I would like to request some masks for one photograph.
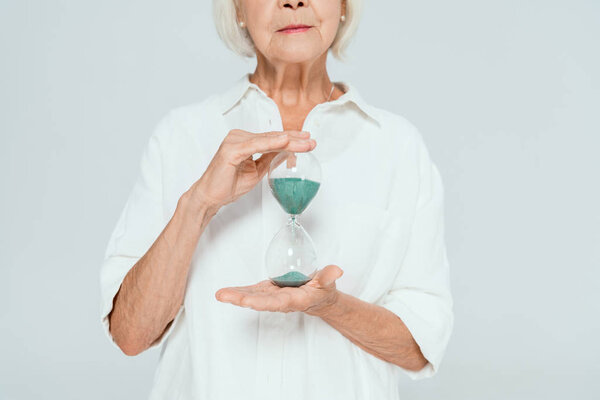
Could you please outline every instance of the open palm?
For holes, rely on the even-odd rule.
[[[318,271],[312,280],[299,287],[280,287],[269,280],[264,280],[254,285],[220,288],[215,294],[216,299],[222,302],[227,302],[238,306],[250,308],[260,311],[285,312],[301,311],[311,315],[317,315],[337,300],[337,291],[335,282],[343,273],[342,269],[335,265],[329,265]]]

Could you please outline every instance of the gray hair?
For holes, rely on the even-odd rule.
[[[229,49],[243,57],[251,57],[255,56],[254,46],[251,38],[247,30],[238,26],[235,4],[236,0],[213,0],[213,17],[218,35]],[[345,61],[346,55],[345,51],[357,29],[361,14],[362,8],[362,0],[346,0],[345,22],[341,22],[335,37],[330,48],[333,56],[342,61]]]

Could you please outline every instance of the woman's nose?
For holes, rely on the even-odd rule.
[[[306,6],[307,1],[305,0],[282,0],[283,7],[288,7],[294,9],[298,9],[296,8],[300,7]]]

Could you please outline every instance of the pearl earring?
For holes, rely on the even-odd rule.
[[[345,19],[345,15],[341,15],[340,19],[343,23],[344,22],[346,18]]]
[[[244,28],[245,27],[245,23],[242,21],[240,21],[239,24],[240,28]]]

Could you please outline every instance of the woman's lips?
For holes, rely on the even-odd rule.
[[[300,25],[296,26],[289,26],[280,30],[276,32],[289,34],[292,33],[297,33],[304,32],[311,28],[310,26],[303,25]]]

